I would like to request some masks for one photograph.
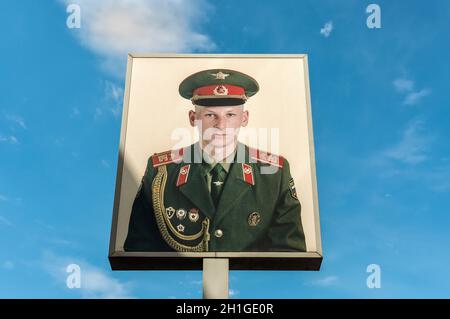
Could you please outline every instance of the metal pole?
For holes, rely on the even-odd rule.
[[[229,299],[229,258],[203,258],[203,299]]]

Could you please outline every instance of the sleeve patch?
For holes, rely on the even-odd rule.
[[[294,199],[298,200],[298,198],[294,182],[294,180],[292,177],[289,182],[289,187],[291,195]]]

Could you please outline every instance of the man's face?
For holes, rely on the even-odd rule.
[[[248,111],[243,111],[243,105],[238,106],[203,107],[199,106],[195,106],[195,111],[189,111],[189,118],[191,126],[198,126],[204,146],[206,144],[216,147],[224,147],[227,145],[233,144],[236,142],[240,127],[245,127],[248,123]]]

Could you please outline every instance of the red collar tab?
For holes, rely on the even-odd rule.
[[[178,176],[176,186],[178,187],[186,183],[187,182],[190,168],[190,166],[189,164],[181,167]]]
[[[246,183],[253,185],[255,185],[252,166],[248,164],[242,163],[243,178]]]

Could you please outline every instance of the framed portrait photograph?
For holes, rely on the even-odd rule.
[[[202,258],[228,258],[230,269],[253,270],[319,270],[322,259],[322,253],[307,55],[266,55],[162,54],[149,55],[129,54],[128,60],[109,254],[112,270],[202,269]]]

